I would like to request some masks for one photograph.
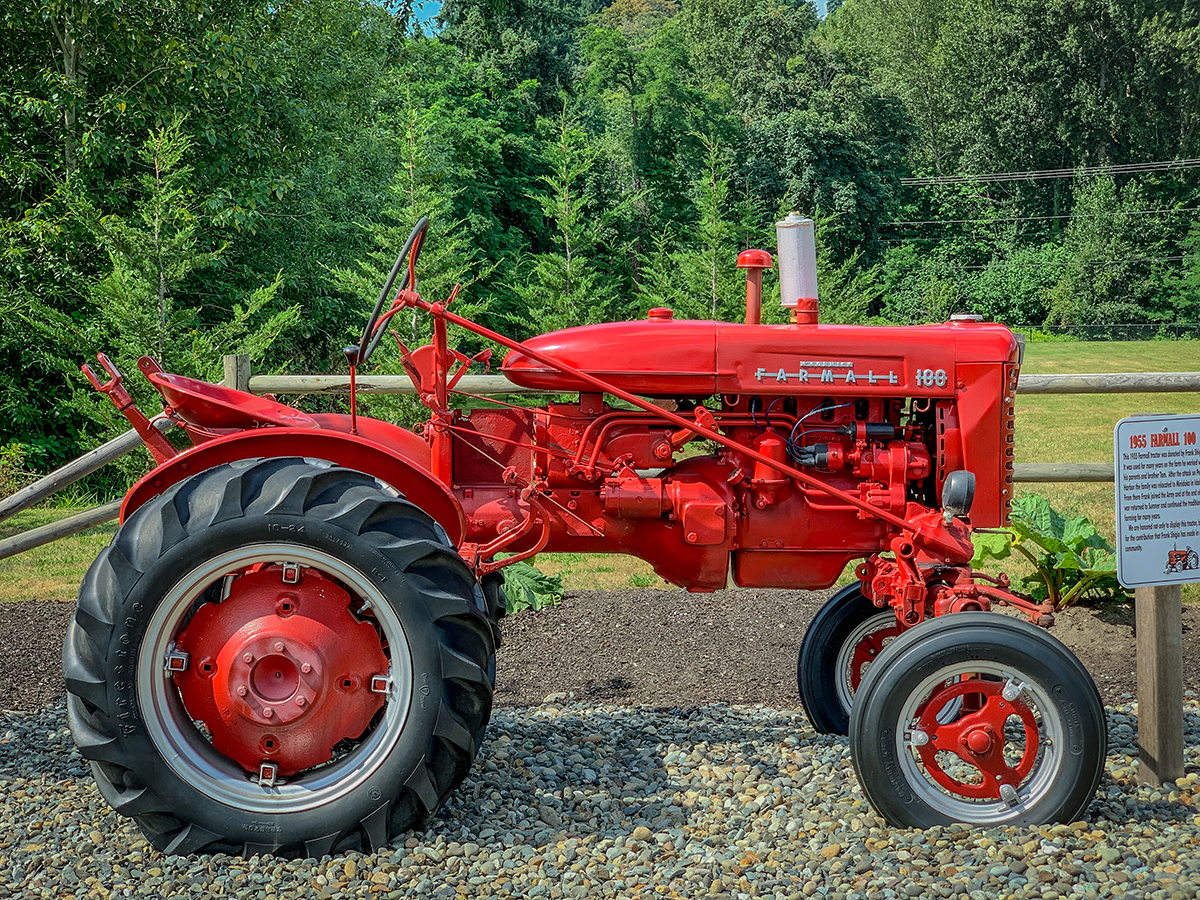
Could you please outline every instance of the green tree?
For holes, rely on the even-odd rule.
[[[90,288],[96,316],[92,323],[94,342],[110,345],[115,361],[125,374],[134,374],[138,355],[150,355],[167,370],[209,380],[219,380],[224,353],[247,353],[260,359],[276,339],[299,321],[298,305],[272,313],[269,308],[280,284],[279,279],[252,292],[243,303],[235,304],[229,313],[182,306],[176,294],[190,273],[219,261],[223,248],[204,250],[200,243],[197,217],[188,199],[192,170],[184,161],[192,143],[183,131],[181,119],[149,134],[139,159],[145,168],[139,179],[140,194],[132,217],[106,216],[96,220],[93,209],[81,204],[80,214],[92,218],[98,239],[110,256],[112,270]],[[85,408],[95,410],[95,401],[91,397]],[[134,382],[134,390],[147,390]],[[105,421],[112,411],[104,408]]]
[[[1171,321],[1175,314],[1162,289],[1164,248],[1169,216],[1144,216],[1145,195],[1134,181],[1119,189],[1111,176],[1099,176],[1076,182],[1075,207],[1063,241],[1068,260],[1065,270],[1053,289],[1048,322],[1052,324],[1078,327],[1084,335],[1098,337],[1108,334],[1105,327],[1133,322]]]
[[[615,299],[613,288],[598,272],[592,257],[608,233],[615,210],[599,210],[583,189],[588,175],[593,171],[598,155],[568,104],[564,102],[563,110],[557,122],[545,124],[554,141],[545,154],[551,171],[544,179],[545,191],[539,198],[546,219],[553,223],[557,240],[553,250],[529,257],[527,275],[515,288],[523,306],[523,312],[510,318],[522,331],[535,333],[601,321],[608,317]]]

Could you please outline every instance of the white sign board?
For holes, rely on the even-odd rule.
[[[1149,415],[1121,419],[1114,429],[1118,580],[1126,587],[1200,582],[1200,444],[1196,443],[1200,428],[1200,416],[1178,415]]]

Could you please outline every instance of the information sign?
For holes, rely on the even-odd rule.
[[[1115,486],[1118,559],[1117,572],[1120,583],[1127,587],[1200,582],[1200,446],[1197,442],[1200,431],[1200,415],[1148,415],[1121,419],[1114,429]]]

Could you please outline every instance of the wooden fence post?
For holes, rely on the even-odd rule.
[[[224,371],[223,386],[248,393],[251,374],[251,357],[247,354],[237,354],[233,355],[224,355],[223,360]]]
[[[1158,785],[1176,780],[1184,774],[1181,591],[1179,584],[1136,587],[1135,604],[1137,671],[1139,779],[1143,782]]]

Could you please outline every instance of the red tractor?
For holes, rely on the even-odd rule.
[[[989,611],[1000,603],[1045,626],[1051,612],[970,567],[972,528],[1004,526],[1013,489],[1013,404],[1022,346],[1007,329],[965,316],[941,325],[902,328],[818,325],[813,275],[789,245],[780,247],[780,276],[792,323],[758,324],[765,252],[747,250],[738,263],[749,268],[746,323],[676,320],[669,309],[651,309],[647,320],[576,327],[517,344],[418,296],[414,286],[425,221],[410,236],[357,344],[346,351],[351,367],[350,414],[308,414],[266,398],[164,372],[146,357],[139,368],[164,397],[164,412],[195,445],[180,453],[132,403],[113,368],[102,386],[143,436],[158,465],[125,496],[120,529],[85,577],[64,652],[70,726],[106,800],[165,851],[267,852],[306,857],[377,847],[430,818],[469,771],[490,717],[504,566],[545,551],[636,554],[669,581],[695,593],[742,587],[826,589],[856,560],[856,581],[830,598],[805,634],[798,664],[800,697],[817,731],[847,734],[861,787],[880,814],[896,825],[1031,823],[1074,820],[1093,799],[1107,748],[1103,706],[1089,674],[1066,648],[1031,623]],[[399,311],[416,308],[432,317],[433,343],[401,354],[430,419],[419,433],[357,414],[354,381]],[[497,402],[465,413],[451,403],[471,359],[448,346],[451,323],[507,349],[502,372],[514,383],[561,398],[536,408]]]

